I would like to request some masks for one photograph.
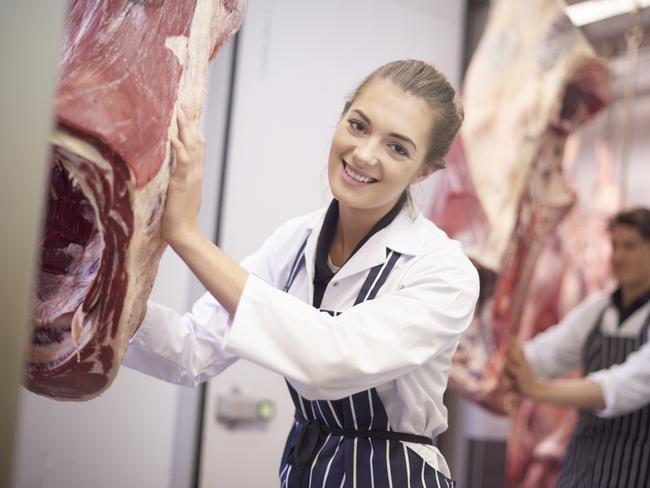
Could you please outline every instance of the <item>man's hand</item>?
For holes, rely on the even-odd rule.
[[[513,383],[513,389],[521,395],[533,398],[539,398],[544,387],[545,382],[535,375],[523,352],[520,342],[516,338],[512,337],[509,342],[507,353],[505,368],[507,374],[511,379]]]
[[[506,373],[513,381],[514,389],[522,395],[536,400],[550,402],[560,405],[571,406],[589,410],[603,410],[606,406],[602,389],[600,385],[587,378],[577,378],[546,380],[541,379],[534,373],[523,352],[521,344],[513,337],[509,343],[505,367]]]

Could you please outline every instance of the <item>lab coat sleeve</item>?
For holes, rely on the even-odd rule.
[[[650,340],[640,348],[628,356],[625,362],[587,375],[589,379],[599,384],[603,392],[606,408],[594,413],[601,417],[616,417],[641,408],[650,403]]]
[[[561,322],[545,330],[524,344],[524,353],[534,372],[540,377],[546,379],[557,377],[572,370],[581,364],[583,346],[589,333],[594,325],[595,320],[604,306],[603,296],[599,293],[588,297],[570,311]]]
[[[471,321],[478,294],[478,277],[476,271],[464,255],[460,251],[419,256],[404,273],[395,291],[362,303],[334,317],[268,285],[252,275],[247,282],[226,341],[226,350],[285,376],[301,395],[309,399],[338,399],[389,382],[434,358],[455,343]]]
[[[186,386],[194,386],[219,373],[235,361],[236,357],[223,351],[223,338],[230,316],[209,293],[205,293],[194,305],[191,312],[182,315],[171,309],[153,302],[148,302],[146,316],[137,332],[131,340],[122,364],[130,368],[169,382]]]
[[[224,338],[231,319],[228,313],[207,291],[193,306],[191,312],[182,315],[171,309],[150,301],[147,305],[146,315],[141,325],[130,341],[128,350],[122,364],[128,367],[169,382],[189,386],[195,385],[214,376],[236,361],[237,357],[231,352],[223,350]],[[274,266],[273,251],[281,244],[285,244],[295,233],[295,222],[291,222],[279,228],[263,245],[258,251],[240,263],[253,276],[271,286],[276,286],[278,278],[278,265]]]

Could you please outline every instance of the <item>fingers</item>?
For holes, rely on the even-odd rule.
[[[188,119],[182,107],[177,112],[178,139],[184,144],[188,144],[189,133],[189,124]]]
[[[170,135],[170,142],[175,153],[177,164],[182,166],[187,164],[200,165],[203,163],[205,145],[205,141],[202,136],[199,129],[198,118],[190,119],[183,107],[179,107],[177,114],[177,121],[178,133]]]
[[[170,141],[173,149],[176,155],[176,162],[182,164],[186,164],[189,160],[189,156],[186,149],[185,145],[181,142],[177,136],[171,134]]]
[[[510,360],[520,363],[525,359],[523,351],[521,344],[517,338],[511,335],[508,341],[507,355]]]
[[[526,360],[521,346],[519,342],[515,337],[511,336],[508,341],[508,344],[506,356],[506,360],[504,366],[504,371],[508,377],[512,380],[515,387],[523,373],[526,364]]]
[[[507,392],[508,391],[512,391],[514,388],[515,384],[511,375],[506,371],[504,371],[504,373],[500,379],[499,385],[501,389],[502,389]]]
[[[198,116],[191,118],[187,113],[186,109],[180,107],[177,112],[178,138],[184,145],[188,146],[196,144],[200,144],[205,142],[200,132],[199,125],[199,120]]]
[[[519,369],[517,365],[509,361],[504,364],[504,375],[508,382],[513,385],[516,385]]]

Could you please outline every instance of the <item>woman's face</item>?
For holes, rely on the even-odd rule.
[[[342,206],[357,210],[371,210],[373,215],[383,215],[393,207],[403,192],[411,183],[421,180],[432,172],[423,162],[428,149],[429,137],[433,122],[432,112],[424,100],[404,92],[390,81],[378,79],[369,83],[357,97],[343,116],[336,130],[331,144],[328,168],[329,181],[332,193]]]

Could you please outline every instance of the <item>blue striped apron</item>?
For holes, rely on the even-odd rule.
[[[282,487],[357,488],[452,488],[456,483],[442,475],[406,446],[404,441],[433,445],[431,438],[393,431],[379,395],[374,388],[337,400],[309,400],[299,395],[293,387],[287,383],[296,409],[294,422],[285,445],[279,474]],[[399,258],[399,253],[388,251],[386,262],[371,269],[355,301],[355,305],[375,297]],[[305,262],[304,254],[305,240],[294,261],[284,291],[288,292],[296,276]],[[339,315],[335,312],[326,311],[332,315]]]
[[[580,411],[578,422],[568,446],[561,468],[557,486],[561,488],[575,487],[596,488],[645,488],[650,486],[650,404],[642,408],[628,414],[612,418],[601,418],[588,411]],[[646,342],[650,320],[649,313],[637,337],[614,337],[603,334],[601,330],[602,320],[607,306],[600,314],[585,344],[583,351],[583,362],[585,374],[608,368],[624,362],[629,354],[637,350]]]

